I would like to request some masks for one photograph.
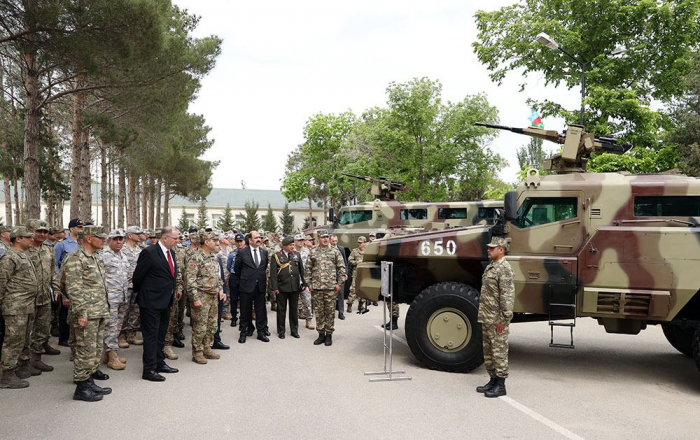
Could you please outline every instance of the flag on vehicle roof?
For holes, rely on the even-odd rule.
[[[541,128],[545,128],[544,127],[541,117],[538,112],[534,109],[531,109],[531,114],[529,118],[528,118],[531,123],[531,127]]]

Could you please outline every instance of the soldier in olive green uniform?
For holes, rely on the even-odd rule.
[[[27,252],[34,266],[38,279],[38,291],[30,341],[25,345],[25,354],[19,359],[23,360],[31,353],[31,366],[41,371],[53,371],[53,367],[42,362],[41,357],[44,352],[55,352],[56,350],[49,346],[51,318],[51,303],[52,297],[56,300],[60,288],[58,274],[55,269],[55,257],[52,246],[44,244],[48,233],[48,227],[44,221],[34,219],[28,221],[28,230],[35,235]]]
[[[513,316],[514,290],[512,267],[505,259],[507,244],[506,238],[494,237],[488,245],[488,256],[491,261],[484,271],[482,278],[482,285],[479,304],[478,320],[482,325],[484,360],[486,369],[490,377],[489,382],[485,385],[477,388],[477,392],[485,393],[485,397],[497,397],[506,395],[505,380],[508,376],[508,346],[509,324]]]
[[[169,323],[164,342],[163,354],[170,360],[178,359],[178,355],[172,350],[173,345],[181,349],[185,345],[181,342],[180,335],[184,340],[184,335],[181,334],[183,329],[179,326],[184,326],[185,305],[187,301],[186,291],[184,282],[185,278],[184,272],[186,269],[185,258],[188,248],[179,244],[174,247],[176,264],[178,268],[182,268],[177,271],[176,278],[176,292],[182,292],[180,299],[175,298],[171,305]]]
[[[294,251],[294,239],[291,235],[282,240],[282,250],[270,255],[270,284],[277,303],[277,332],[280,339],[285,339],[285,317],[288,305],[291,336],[299,339],[298,328],[298,311],[299,295],[304,284],[304,269],[301,255]]]
[[[142,230],[137,226],[129,226],[126,231],[126,241],[121,251],[129,262],[128,279],[129,287],[127,292],[128,296],[127,300],[128,306],[123,322],[118,344],[119,348],[128,348],[129,344],[142,345],[143,341],[137,337],[137,331],[140,327],[140,312],[139,307],[136,301],[136,296],[133,290],[133,282],[132,278],[141,249],[141,242]]]
[[[83,228],[81,246],[74,252],[68,255],[65,260],[65,293],[71,302],[68,320],[74,332],[76,345],[74,359],[73,379],[77,386],[73,398],[75,400],[94,401],[101,400],[103,395],[111,393],[111,389],[97,386],[93,379],[103,380],[109,377],[98,369],[103,349],[103,340],[106,321],[109,317],[108,297],[103,260],[97,251],[102,249],[107,236],[101,226],[90,225]]]
[[[26,252],[31,244],[33,235],[23,226],[14,227],[11,233],[12,247],[7,249],[5,254],[0,260],[0,304],[5,324],[5,338],[2,350],[2,377],[0,381],[0,388],[25,388],[30,384],[23,380],[30,376],[28,360],[23,362],[18,366],[20,356],[31,331],[29,324],[35,309],[36,299],[38,288],[38,279],[33,265]]]
[[[315,346],[325,343],[327,347],[332,345],[332,334],[334,330],[334,318],[338,294],[345,279],[345,262],[339,250],[335,247],[330,246],[329,233],[325,230],[318,230],[320,245],[312,249],[307,259],[307,264],[305,270],[305,279],[311,291],[316,317],[316,326],[319,336],[314,342]]]
[[[222,289],[222,278],[219,263],[216,255],[218,243],[218,234],[203,232],[200,236],[201,251],[194,254],[187,263],[186,274],[186,284],[191,303],[191,315],[193,323],[192,348],[193,361],[199,364],[206,364],[208,359],[217,359],[221,357],[211,349],[218,324],[218,298],[224,299],[225,296]]]
[[[352,251],[348,259],[348,265],[352,273],[352,280],[349,295],[347,302],[347,311],[348,313],[352,311],[352,305],[357,297],[355,291],[356,282],[355,278],[357,266],[363,261],[364,251],[368,242],[364,236],[360,236],[358,239],[358,247]],[[358,302],[358,313],[361,313],[365,307],[365,300],[360,298]]]

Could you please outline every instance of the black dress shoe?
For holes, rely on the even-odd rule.
[[[227,350],[231,347],[227,345],[220,341],[215,341],[211,347],[213,349]]]
[[[171,367],[164,362],[163,363],[158,366],[157,365],[156,372],[159,373],[178,373],[179,371],[178,369]]]
[[[255,329],[253,328],[249,328],[246,333],[247,336],[253,336]]]
[[[110,376],[104,373],[100,370],[99,369],[95,371],[95,372],[91,374],[91,378],[92,378],[96,380],[108,380]]]
[[[69,347],[69,346],[68,342],[59,340],[58,345],[61,346],[65,347]]]
[[[343,313],[339,313],[338,318],[341,320],[345,320],[345,317]]]
[[[279,333],[278,335],[279,339],[285,339],[285,334],[283,333]]]
[[[235,320],[235,318],[231,320],[230,326],[232,327],[236,327],[238,323],[236,318]]]
[[[293,332],[292,331],[291,336],[298,339],[299,337],[300,339],[300,335],[296,332]]]
[[[151,370],[153,371],[144,371],[142,375],[142,379],[155,382],[162,382],[166,380],[162,375],[158,374],[158,372]]]
[[[185,340],[185,337],[183,333],[182,333],[179,332],[174,335],[174,338],[178,340],[183,341]]]
[[[242,344],[246,342],[246,333],[241,333],[239,338],[238,342]]]
[[[172,346],[179,348],[183,348],[185,347],[184,343],[179,340],[175,338],[174,337],[172,344]]]
[[[269,337],[272,334],[268,331],[270,330],[265,330],[263,333],[264,335]]]
[[[269,338],[264,334],[259,334],[257,338],[259,340],[263,342],[269,342]]]

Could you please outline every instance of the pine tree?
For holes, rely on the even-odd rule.
[[[281,228],[284,235],[291,235],[294,231],[294,218],[289,208],[288,203],[285,203],[282,213],[280,217]]]
[[[235,220],[232,213],[232,210],[229,203],[227,203],[222,216],[218,221],[216,225],[217,228],[223,231],[229,231],[235,228]]]
[[[207,208],[205,203],[205,199],[202,199],[198,210],[197,219],[197,226],[199,230],[203,230],[204,228],[208,227],[208,213]]]
[[[304,218],[304,221],[302,226],[302,230],[306,230],[309,229],[310,225],[310,219],[308,216]]]
[[[182,212],[180,217],[178,220],[178,228],[181,232],[185,232],[189,230],[189,222],[187,218],[187,214],[186,210],[183,205],[182,210]]]
[[[242,227],[241,226],[242,231],[247,233],[251,231],[260,229],[261,222],[258,214],[259,204],[256,202],[252,202],[246,201],[244,205],[245,213],[243,216]]]
[[[277,220],[274,214],[270,204],[268,204],[268,209],[266,213],[263,217],[263,229],[267,232],[277,232],[278,225]]]

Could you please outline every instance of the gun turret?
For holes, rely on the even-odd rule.
[[[553,130],[546,130],[534,127],[529,127],[523,129],[485,123],[475,123],[475,125],[502,130],[507,130],[512,132],[550,141],[564,146],[562,152],[544,161],[543,166],[544,171],[553,171],[559,174],[582,172],[586,171],[588,158],[592,152],[600,152],[618,154],[624,154],[632,148],[631,143],[619,144],[615,138],[608,136],[598,136],[585,132],[584,127],[579,125],[569,125],[567,129],[563,135]]]
[[[360,176],[347,173],[340,173],[343,175],[357,179],[366,181],[372,183],[371,193],[374,198],[385,201],[391,200],[395,200],[395,192],[400,191],[406,191],[409,189],[403,182],[393,181],[384,177],[375,178],[367,176]]]

